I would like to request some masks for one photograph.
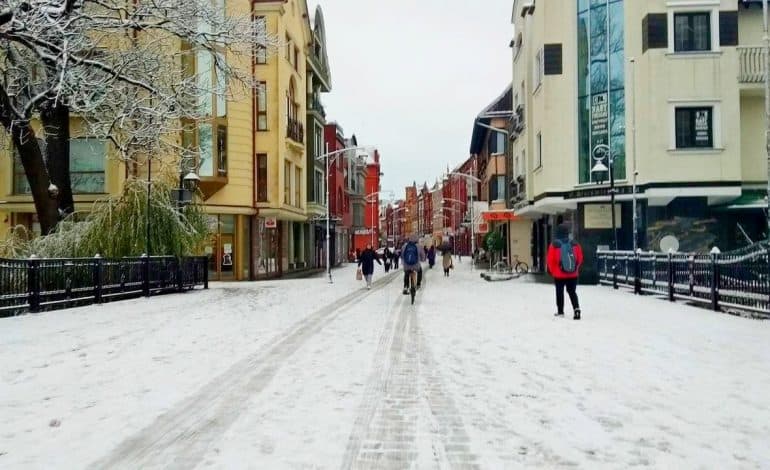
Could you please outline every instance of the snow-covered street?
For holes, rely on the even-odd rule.
[[[447,279],[438,268],[426,273],[426,283],[413,307],[400,291],[400,272],[389,276],[378,270],[371,292],[354,280],[354,266],[335,271],[335,284],[329,285],[323,277],[302,280],[214,285],[208,290],[0,320],[0,468],[253,468],[257,469],[310,468],[504,468],[577,466],[581,468],[768,468],[770,456],[770,323],[730,316],[603,287],[582,287],[583,321],[553,317],[553,287],[523,279],[498,283],[485,283],[464,259]]]

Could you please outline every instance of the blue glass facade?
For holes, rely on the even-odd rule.
[[[607,175],[592,175],[590,171],[594,164],[593,150],[598,145],[608,145],[611,149],[615,164],[614,167],[616,179],[624,179],[626,154],[625,135],[625,104],[624,75],[625,70],[624,39],[624,21],[623,0],[576,0],[578,4],[578,98],[579,166],[579,183],[588,183],[600,176],[603,180],[607,180]]]

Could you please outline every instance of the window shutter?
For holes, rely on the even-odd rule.
[[[544,47],[544,75],[562,75],[562,44],[546,44]]]
[[[723,46],[738,46],[738,34],[739,28],[737,11],[719,11],[719,23],[720,45]]]
[[[668,48],[668,43],[667,16],[665,13],[657,14],[649,13],[642,21],[642,32],[643,36],[642,40],[643,52],[645,52],[649,49],[662,48]]]

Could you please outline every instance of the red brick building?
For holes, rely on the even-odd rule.
[[[354,237],[354,249],[363,250],[370,242],[376,250],[378,246],[380,235],[380,216],[379,212],[380,202],[379,191],[381,191],[380,182],[381,174],[380,155],[376,149],[366,166],[364,185],[364,222],[363,220],[364,233],[356,233]]]
[[[350,248],[349,244],[351,223],[350,216],[350,207],[349,196],[345,188],[345,181],[347,164],[345,154],[337,154],[331,157],[327,184],[329,189],[329,208],[331,220],[331,237],[330,241],[333,263],[337,265],[347,258]],[[345,139],[343,130],[337,123],[331,122],[324,127],[324,139],[329,153],[345,149]]]

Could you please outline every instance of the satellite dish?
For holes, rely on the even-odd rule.
[[[659,244],[660,246],[660,250],[665,253],[672,252],[678,252],[680,244],[678,238],[672,235],[667,235],[661,239]]]

